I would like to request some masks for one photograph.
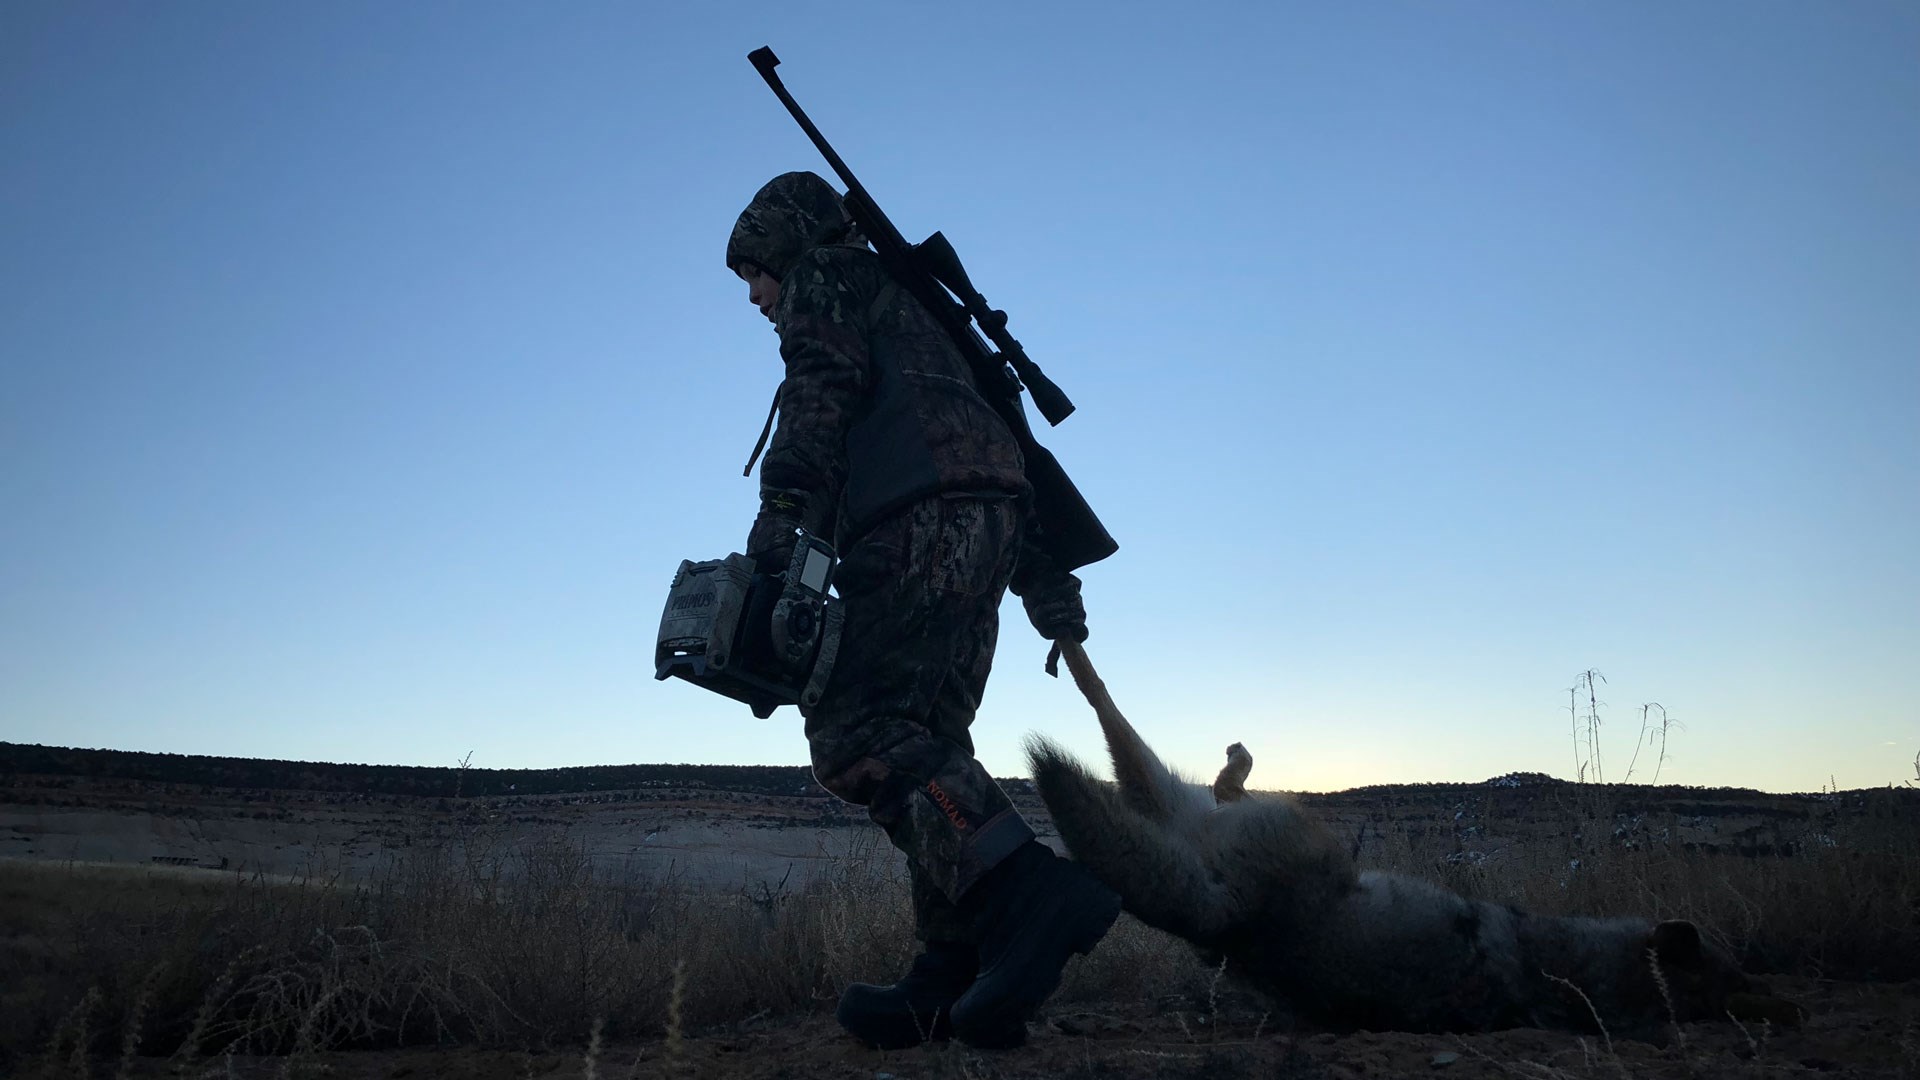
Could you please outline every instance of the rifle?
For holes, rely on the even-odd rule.
[[[974,287],[952,244],[938,230],[918,245],[908,243],[787,90],[774,70],[780,61],[768,46],[750,52],[749,60],[848,188],[842,202],[858,230],[871,244],[888,273],[933,315],[969,364],[980,392],[1010,427],[1024,454],[1027,480],[1034,490],[1034,513],[1040,527],[1038,541],[1060,569],[1069,571],[1110,556],[1118,547],[1052,453],[1036,442],[1019,396],[1024,387],[1049,424],[1056,426],[1075,410],[1072,401],[1041,370],[1007,331],[1007,314],[991,307]]]

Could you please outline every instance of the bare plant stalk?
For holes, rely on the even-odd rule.
[[[1653,782],[1657,785],[1660,768],[1668,758],[1667,749],[1668,736],[1671,729],[1675,727],[1685,728],[1679,721],[1671,719],[1662,706],[1661,710],[1662,718],[1657,731],[1660,742],[1660,751],[1656,764]]]
[[[59,1050],[68,1037],[73,1040],[73,1048],[67,1069],[69,1075],[85,1078],[88,1068],[89,1018],[91,1013],[103,1000],[97,985],[89,988],[81,1000],[66,1016],[56,1028],[46,1051],[45,1071],[50,1075],[56,1072]]]
[[[470,750],[455,766],[455,784],[453,797],[457,800],[462,797],[465,773],[470,767],[473,751]]]
[[[1600,716],[1598,712],[1597,684],[1606,682],[1605,676],[1596,670],[1589,669],[1577,675],[1574,691],[1585,690],[1588,700],[1588,711],[1586,716],[1588,760],[1593,769],[1595,782],[1605,783],[1599,740]]]
[[[263,949],[257,944],[248,947],[235,955],[209,987],[198,1007],[188,1033],[175,1055],[190,1063],[197,1057],[201,1043],[211,1022],[221,1007],[241,965]]]
[[[583,1074],[585,1080],[597,1080],[597,1060],[603,1048],[602,1038],[605,1019],[604,1015],[596,1015],[592,1023],[588,1046],[585,1053]]]
[[[685,987],[685,964],[683,960],[676,962],[673,969],[666,1028],[667,1051],[670,1059],[678,1064],[684,1052],[682,1037],[682,1015]]]
[[[1685,1033],[1679,1022],[1669,982],[1659,963],[1657,952],[1650,948],[1646,954],[1646,962],[1661,998],[1667,1009],[1670,1024],[1682,1050],[1686,1048]]]
[[[1575,759],[1575,782],[1584,781],[1585,767],[1582,756],[1577,713],[1577,685],[1568,689],[1569,702],[1570,729]]]
[[[1572,678],[1572,685],[1567,692],[1567,716],[1572,726],[1572,762],[1575,782],[1585,782],[1589,767],[1593,767],[1595,784],[1605,784],[1607,777],[1599,761],[1599,682],[1605,682],[1608,677],[1589,668]],[[1586,720],[1586,761],[1580,760],[1580,722]],[[1580,717],[1580,693],[1586,689],[1586,717]]]
[[[1637,760],[1638,754],[1643,744],[1647,742],[1649,733],[1648,728],[1650,710],[1658,705],[1658,703],[1643,703],[1642,710],[1642,725],[1635,742],[1635,748],[1628,767],[1623,783],[1630,782]]]
[[[1208,985],[1207,1017],[1213,1041],[1219,1041],[1220,1019],[1218,1011],[1218,999],[1217,995],[1220,982],[1227,970],[1228,959],[1223,956]]]
[[[1587,1006],[1589,1013],[1601,1035],[1609,1055],[1614,1056],[1612,1039],[1603,1019],[1591,999],[1578,985],[1567,979],[1542,970],[1540,973],[1552,982],[1560,984],[1574,992]]]
[[[139,986],[132,1004],[123,1038],[120,1060],[115,1074],[116,1080],[128,1080],[132,1073],[133,1061],[141,1039],[145,1015],[150,1003],[155,983],[166,965],[164,961],[150,970]]]

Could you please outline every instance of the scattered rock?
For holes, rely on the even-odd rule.
[[[1060,1034],[1077,1037],[1095,1037],[1118,1034],[1137,1029],[1137,1026],[1108,1015],[1084,1013],[1072,1015],[1059,1015],[1051,1018],[1050,1026]]]
[[[1460,1054],[1449,1051],[1434,1053],[1430,1062],[1432,1068],[1438,1069],[1453,1065],[1459,1060]]]

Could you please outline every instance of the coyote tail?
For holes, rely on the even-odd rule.
[[[1035,784],[1071,854],[1124,899],[1126,910],[1147,924],[1202,945],[1213,943],[1229,926],[1231,913],[1227,891],[1208,871],[1191,841],[1135,810],[1112,785],[1097,780],[1055,744],[1035,734],[1027,739],[1027,755]]]

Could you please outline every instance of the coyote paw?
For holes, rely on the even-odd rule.
[[[1214,782],[1212,792],[1218,804],[1240,800],[1246,794],[1244,783],[1250,773],[1252,762],[1251,755],[1241,743],[1236,742],[1227,748],[1228,761]]]

